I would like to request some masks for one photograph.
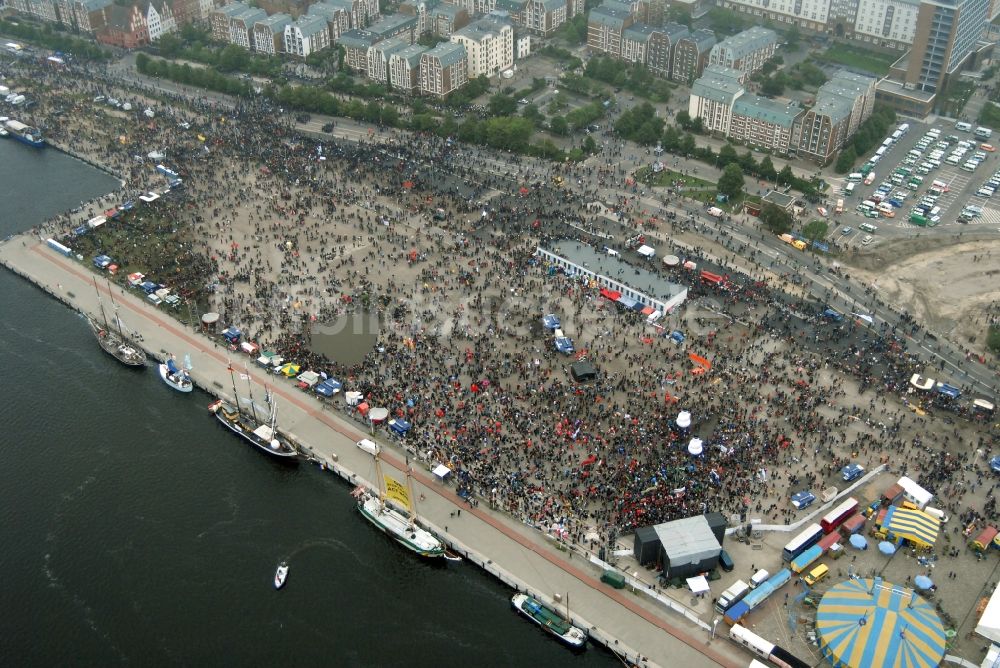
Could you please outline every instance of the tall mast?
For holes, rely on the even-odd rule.
[[[252,386],[250,382],[250,376],[248,368],[245,366],[248,388],[248,392],[250,400],[251,409],[254,417],[255,422],[259,423],[259,419],[256,413],[254,401],[252,393]]]
[[[111,288],[109,280],[108,281],[108,289],[109,295],[115,314],[115,318],[118,329],[119,334],[122,344],[126,342],[122,329],[121,321],[117,313],[118,308],[113,298],[113,292]]]
[[[374,458],[376,480],[378,489],[378,493],[381,509],[384,510],[385,506],[385,495],[383,487],[383,481],[380,460],[380,449],[376,442],[375,452],[373,456]]]
[[[100,297],[99,288],[95,277],[93,280],[94,281],[95,291],[97,294],[98,300],[105,326],[106,331],[110,329],[108,323],[106,316],[106,313],[103,307],[103,302]]]
[[[227,360],[227,367],[231,377],[232,386],[234,393],[234,401],[238,412],[240,412],[239,400],[238,393],[236,388],[232,365],[231,366],[231,361]]]
[[[415,525],[415,520],[416,508],[415,510],[416,498],[414,491],[412,481],[412,472],[408,457],[407,455],[406,460],[406,477],[409,499],[409,527],[412,531]]]

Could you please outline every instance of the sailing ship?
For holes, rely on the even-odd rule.
[[[159,364],[159,374],[164,383],[176,390],[183,393],[190,393],[193,389],[193,385],[188,371],[182,368],[178,367],[172,356],[166,358],[164,363]]]
[[[541,627],[545,631],[572,648],[577,649],[584,648],[589,635],[585,631],[575,626],[569,621],[534,598],[524,593],[517,593],[512,598],[512,607],[520,613]],[[567,609],[568,607],[568,594],[567,596]]]
[[[124,334],[117,313],[115,318],[118,328],[117,332],[113,331],[109,325],[97,285],[96,278],[94,283],[98,296],[98,300],[104,324],[103,327],[90,316],[86,316],[89,324],[101,348],[124,365],[132,367],[144,367],[146,363],[145,353],[131,342]]]
[[[282,461],[297,462],[298,451],[287,438],[283,437],[276,429],[277,405],[270,393],[266,393],[270,414],[266,420],[261,419],[257,412],[249,382],[249,374],[247,374],[251,412],[249,413],[238,406],[221,399],[209,404],[209,411],[214,414],[221,424],[262,451]],[[228,369],[230,373],[237,404],[239,399],[231,364]]]
[[[361,486],[357,487],[352,494],[358,501],[357,507],[363,516],[372,524],[395,540],[405,548],[425,558],[446,558],[446,548],[437,537],[417,525],[413,502],[412,477],[410,469],[407,465],[405,487],[392,478],[383,476],[380,461],[380,448],[375,447],[373,453],[378,490],[377,494]],[[387,503],[387,497],[407,510],[406,513]]]

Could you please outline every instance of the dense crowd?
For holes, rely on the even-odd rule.
[[[596,288],[539,263],[534,248],[568,237],[600,245],[589,233],[609,214],[634,223],[656,217],[666,230],[699,228],[683,201],[666,199],[660,211],[641,211],[629,190],[609,199],[600,192],[628,175],[618,146],[609,147],[605,164],[549,168],[529,160],[456,145],[433,136],[405,135],[374,128],[358,142],[313,140],[294,134],[284,116],[265,102],[242,102],[231,108],[210,100],[186,101],[93,71],[87,77],[20,66],[52,91],[35,112],[54,141],[68,145],[121,176],[125,184],[115,199],[134,199],[156,181],[147,152],[162,149],[184,180],[184,189],[124,218],[100,239],[120,252],[117,261],[178,287],[205,309],[212,308],[265,349],[332,376],[414,426],[404,439],[426,462],[450,465],[462,491],[569,540],[594,546],[635,527],[710,510],[781,524],[795,519],[788,493],[829,484],[846,462],[883,463],[937,491],[952,510],[970,512],[966,495],[984,484],[985,467],[997,434],[962,423],[940,437],[941,452],[925,444],[930,419],[901,407],[900,399],[925,411],[954,409],[910,392],[908,378],[924,368],[907,350],[907,328],[874,331],[853,320],[825,321],[816,302],[784,293],[791,284],[760,269],[742,275],[731,269],[727,286],[705,286],[684,269],[651,268],[689,287],[689,304],[709,300],[722,314],[679,346],[636,313],[600,297]],[[311,326],[358,313],[376,314],[380,328],[377,344],[359,362],[331,359],[313,346]],[[56,108],[88,109],[92,98],[127,85],[136,108],[156,107],[156,121],[120,114],[47,116]],[[577,356],[557,354],[539,318],[557,312],[577,341]],[[601,371],[593,383],[576,382],[567,367],[583,356]],[[755,261],[757,251],[715,234],[714,242],[728,253]],[[660,247],[702,265],[700,252],[667,240]],[[688,352],[711,358],[711,373],[694,374]],[[79,223],[69,213],[49,225],[65,232]],[[100,214],[109,200],[83,204],[83,216]],[[691,411],[694,424],[685,430],[675,423],[679,410]],[[693,437],[703,439],[705,452],[693,457],[686,448]],[[549,187],[555,169],[576,188]],[[986,505],[971,512],[993,519],[992,488]],[[338,398],[333,403],[359,420],[361,416]],[[196,132],[178,128],[181,118],[196,122]],[[669,321],[683,327],[684,311]]]

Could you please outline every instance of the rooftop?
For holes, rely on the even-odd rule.
[[[283,31],[284,27],[292,23],[292,19],[289,15],[281,13],[277,13],[259,21],[254,25],[262,25],[267,27],[273,32],[278,32]]]
[[[307,14],[299,17],[299,19],[290,25],[295,27],[305,37],[310,37],[323,31],[327,30],[327,21],[325,17],[321,16]]]
[[[398,32],[408,27],[412,28],[416,26],[417,20],[415,16],[411,16],[400,14],[391,14],[384,17],[368,26],[367,30],[379,37],[384,37],[389,34]]]
[[[693,82],[691,95],[706,98],[712,101],[731,105],[745,90],[737,77],[730,76],[726,73],[713,71],[706,66],[705,74]],[[728,71],[732,68],[723,68]]]
[[[728,38],[717,44],[715,48],[730,51],[732,59],[739,59],[749,54],[759,50],[771,44],[777,44],[777,34],[772,30],[756,26]]]
[[[590,10],[588,22],[619,28],[621,28],[624,24],[631,16],[630,12],[603,4]]]
[[[733,106],[733,113],[753,118],[790,129],[795,120],[803,111],[802,107],[793,102],[787,104],[754,95],[747,94],[740,97],[735,102]]]
[[[635,24],[623,30],[623,37],[635,42],[648,42],[652,33],[657,31],[657,29],[651,26],[644,24]]]
[[[425,52],[422,57],[435,58],[439,60],[441,67],[447,67],[461,61],[466,58],[466,51],[463,45],[450,42],[444,42]]]
[[[509,23],[493,17],[484,17],[454,32],[453,36],[461,36],[476,41],[481,41],[494,38],[505,29],[511,29]]]
[[[670,559],[670,565],[672,569],[689,563],[699,563],[704,559],[718,554],[721,547],[704,515],[699,515],[660,524],[654,527],[663,549]]]
[[[357,48],[366,50],[380,39],[373,33],[365,30],[353,29],[340,34],[342,35],[335,41],[346,48]]]
[[[631,289],[662,301],[666,301],[684,292],[687,287],[673,283],[653,272],[626,262],[619,257],[613,257],[599,251],[593,247],[580,242],[565,239],[553,243],[548,250],[577,265],[621,283],[628,285]]]
[[[413,44],[402,49],[392,54],[392,57],[405,60],[409,67],[414,68],[418,67],[422,54],[428,51],[428,47],[423,46],[419,44]]]

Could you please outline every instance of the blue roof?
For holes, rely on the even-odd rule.
[[[542,321],[544,327],[548,329],[558,329],[561,325],[560,319],[554,314],[548,314],[543,316]]]
[[[574,352],[574,347],[572,341],[567,337],[558,337],[554,339],[554,347],[560,352],[567,354]]]

